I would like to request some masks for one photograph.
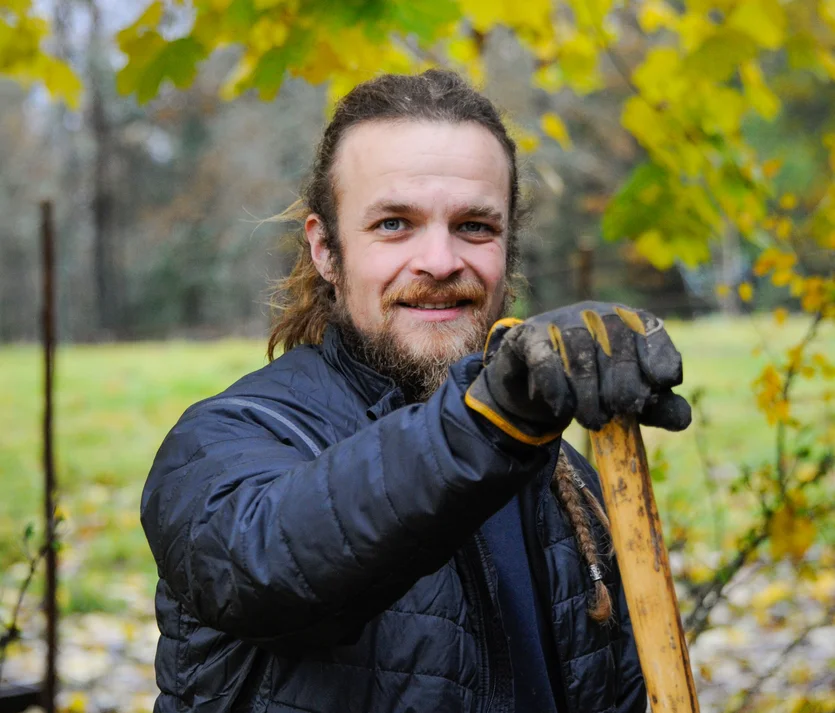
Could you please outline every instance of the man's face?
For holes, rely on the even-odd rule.
[[[404,357],[449,362],[481,347],[490,324],[501,316],[506,294],[506,262],[510,183],[508,160],[499,142],[484,128],[476,124],[412,122],[375,122],[358,125],[342,139],[334,170],[342,264],[341,274],[334,275],[327,251],[322,245],[319,216],[311,215],[305,225],[314,260],[321,273],[336,284],[338,300],[358,333],[388,340]]]

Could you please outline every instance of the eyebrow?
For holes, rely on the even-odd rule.
[[[389,214],[408,215],[420,214],[422,210],[417,204],[384,200],[371,205],[365,212],[364,217],[367,221]],[[469,218],[480,218],[504,225],[504,216],[501,212],[486,204],[474,204],[462,207],[454,213],[454,219]]]

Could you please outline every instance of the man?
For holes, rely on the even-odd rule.
[[[614,414],[636,414],[646,423],[679,430],[689,423],[688,405],[669,390],[681,381],[681,360],[657,318],[617,306],[591,303],[556,310],[520,323],[506,318],[516,257],[520,203],[515,148],[492,104],[452,73],[434,70],[415,77],[386,75],[359,86],[341,101],[319,147],[312,177],[293,213],[304,223],[298,261],[286,281],[268,351],[284,346],[283,356],[185,413],[159,451],[142,498],[142,521],[161,575],[156,600],[161,636],[157,655],[158,711],[297,711],[332,713],[518,711],[522,713],[644,712],[646,695],[616,565],[604,552],[608,546],[595,472],[559,437],[572,418],[597,429]]]

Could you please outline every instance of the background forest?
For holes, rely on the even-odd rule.
[[[153,705],[155,571],[138,519],[139,494],[155,450],[182,410],[264,363],[270,284],[287,271],[295,253],[284,227],[263,221],[293,202],[333,102],[354,84],[381,71],[414,71],[437,64],[462,71],[504,109],[520,147],[531,221],[522,243],[523,270],[529,282],[516,311],[527,315],[587,296],[645,307],[664,317],[686,360],[684,392],[695,405],[696,422],[686,434],[645,434],[704,711],[835,712],[835,526],[831,493],[835,482],[835,328],[835,4],[829,0],[592,0],[200,0],[162,3],[134,0],[0,0],[0,685],[40,680],[43,654],[39,436],[41,373],[38,350],[41,271],[39,201],[51,200],[55,215],[58,339],[56,426],[61,574],[61,708],[72,711],[146,711]],[[586,436],[577,429],[568,438],[582,448]]]

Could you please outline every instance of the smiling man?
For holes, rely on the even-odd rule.
[[[619,305],[588,303],[555,309],[522,322],[505,317],[512,297],[520,212],[516,151],[494,106],[453,73],[434,70],[415,77],[386,75],[359,86],[340,102],[319,146],[311,180],[288,214],[302,222],[298,260],[280,289],[267,366],[185,412],[158,452],[142,498],[142,521],[161,576],[156,601],[161,635],[157,656],[158,711],[395,712],[644,713],[646,696],[616,563],[612,560],[595,471],[560,438],[571,419],[596,429],[617,414],[635,414],[643,423],[678,430],[689,423],[688,404],[669,390],[682,379],[681,359],[657,318]]]

